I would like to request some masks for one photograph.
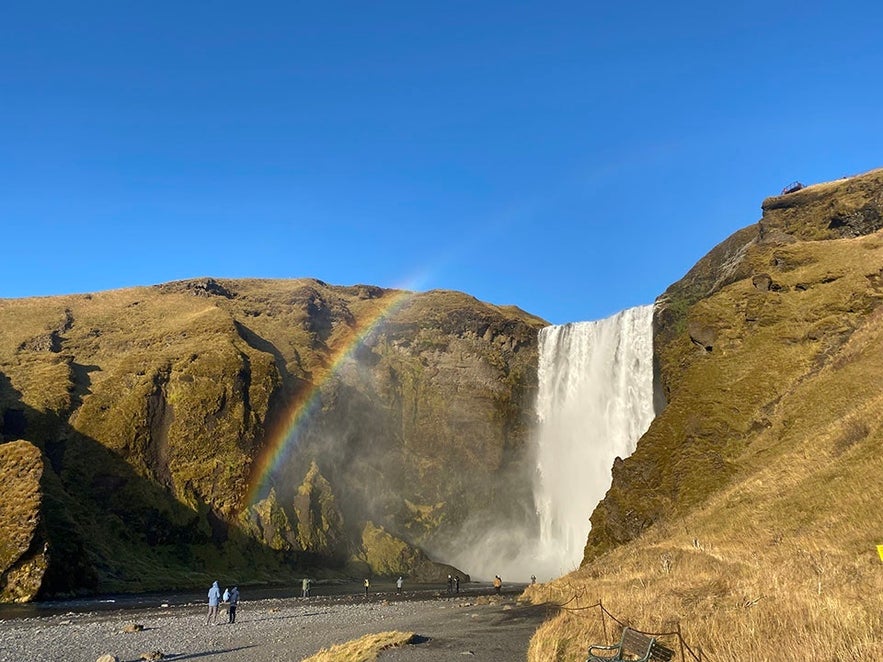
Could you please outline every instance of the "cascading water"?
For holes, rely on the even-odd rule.
[[[438,550],[438,555],[463,568],[477,578],[489,579],[496,574],[515,581],[526,581],[532,574],[545,581],[575,569],[580,563],[590,527],[590,515],[611,484],[611,467],[616,457],[628,457],[654,417],[653,388],[652,305],[628,309],[604,320],[546,327],[539,334],[539,352],[537,414],[539,423],[531,466],[533,475],[524,478],[532,481],[536,519],[502,522],[497,519],[493,507],[474,515],[451,545]]]
[[[534,493],[540,531],[534,558],[539,572],[551,576],[559,576],[579,565],[590,527],[589,516],[610,485],[614,457],[628,457],[654,417],[653,402],[652,305],[627,309],[605,320],[548,327],[540,331],[537,411],[539,422]]]

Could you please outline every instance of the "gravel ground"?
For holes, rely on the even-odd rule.
[[[123,661],[139,661],[143,652],[162,651],[164,660],[198,660],[202,662],[243,660],[257,662],[299,661],[325,647],[355,639],[367,633],[394,630],[414,632],[427,640],[383,653],[379,660],[421,662],[470,659],[509,662],[525,659],[529,639],[546,616],[546,608],[518,605],[515,593],[499,596],[469,595],[456,596],[410,595],[406,591],[402,596],[386,595],[277,599],[240,602],[236,624],[205,625],[205,606],[187,605],[166,608],[71,614],[56,616],[0,621],[0,659],[4,662],[95,662],[102,654],[113,654]],[[123,633],[124,626],[133,623],[144,625],[143,632]],[[220,621],[226,621],[226,613],[222,611]]]

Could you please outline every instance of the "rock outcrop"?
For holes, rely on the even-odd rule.
[[[40,485],[44,469],[40,450],[26,441],[16,441],[0,445],[0,596],[5,601],[27,601],[33,599],[39,594],[48,562],[46,538],[41,510],[42,492]]]

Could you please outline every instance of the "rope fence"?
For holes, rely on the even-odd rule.
[[[563,611],[572,612],[583,612],[596,609],[598,610],[605,642],[610,642],[607,626],[607,619],[611,620],[623,628],[628,627],[632,630],[641,634],[652,637],[676,637],[680,648],[681,660],[691,659],[697,662],[712,662],[709,658],[703,654],[701,647],[697,646],[696,652],[690,647],[684,638],[680,622],[676,623],[676,629],[669,632],[654,632],[641,630],[624,622],[606,608],[600,598],[594,604],[580,606],[580,598],[584,597],[585,589],[581,588],[576,589],[568,583],[568,585],[574,592],[568,600],[560,604],[551,601],[551,589],[548,602]],[[576,606],[566,606],[574,602]]]

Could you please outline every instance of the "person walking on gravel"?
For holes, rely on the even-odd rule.
[[[221,595],[219,587],[218,581],[214,581],[208,592],[208,613],[206,623],[207,626],[213,619],[215,625],[217,624],[219,604]]]
[[[231,624],[235,623],[237,606],[240,595],[237,585],[230,591],[228,599],[229,600],[228,615],[228,623]]]

